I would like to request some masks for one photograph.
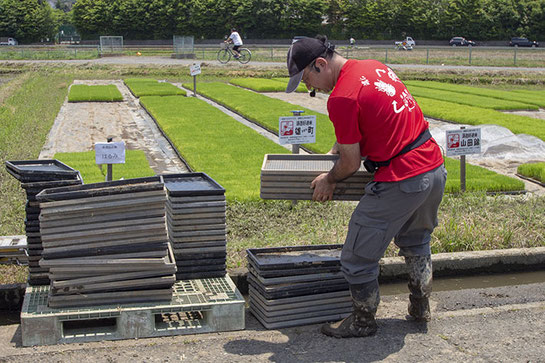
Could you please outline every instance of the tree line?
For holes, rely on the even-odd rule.
[[[324,34],[334,39],[395,39],[410,35],[417,39],[444,40],[456,35],[481,40],[505,40],[514,36],[524,36],[534,39],[545,39],[545,0],[77,0],[68,13],[51,8],[45,0],[0,0],[0,36],[13,36],[24,43],[53,36],[61,23],[72,23],[84,39],[96,39],[101,35],[121,35],[128,39],[168,39],[175,35],[193,35],[197,39],[216,39],[228,34],[231,27],[236,27],[244,38],[263,39],[288,39],[296,35],[307,35]]]

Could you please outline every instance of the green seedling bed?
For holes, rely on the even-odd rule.
[[[125,84],[129,87],[130,91],[137,97],[150,96],[166,96],[177,95],[186,96],[186,91],[177,87],[170,83],[164,82],[158,82],[157,80],[144,78],[132,78],[124,80]]]
[[[123,101],[123,97],[120,92],[116,85],[71,85],[68,98],[69,102],[108,102]]]

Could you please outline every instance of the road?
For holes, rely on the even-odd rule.
[[[143,56],[139,57],[133,56],[126,56],[124,57],[107,57],[94,59],[80,60],[8,60],[0,61],[0,64],[45,64],[56,63],[81,65],[85,64],[114,65],[184,65],[188,66],[196,62],[205,63],[216,66],[244,68],[272,68],[270,67],[286,68],[285,62],[257,62],[253,61],[248,64],[244,65],[237,62],[230,62],[224,66],[216,60],[208,61],[185,59],[173,59],[168,57],[154,56]],[[465,70],[508,71],[531,72],[545,72],[545,68],[541,67],[536,68],[522,67],[504,67],[482,66],[454,66],[406,64],[387,64],[394,69],[434,69]]]
[[[142,361],[151,362],[181,361],[196,362],[369,362],[374,361],[399,362],[473,362],[510,361],[543,362],[545,355],[545,282],[533,284],[439,292],[433,294],[432,303],[434,318],[428,325],[405,321],[407,294],[383,296],[378,315],[379,332],[375,336],[366,338],[344,339],[327,338],[319,333],[319,324],[276,330],[266,330],[248,313],[246,317],[246,330],[240,331],[171,337],[34,347],[21,347],[20,329],[17,324],[3,326],[0,330],[0,362],[21,362],[38,361],[42,362],[77,361],[110,362]]]

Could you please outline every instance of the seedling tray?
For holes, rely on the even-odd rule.
[[[267,270],[306,268],[311,267],[317,267],[336,266],[340,265],[340,253],[342,249],[342,245],[338,244],[336,245],[321,245],[303,246],[281,247],[251,249],[247,249],[247,255],[249,260],[257,268],[262,271]]]
[[[44,189],[63,187],[65,186],[80,185],[84,183],[79,175],[77,179],[65,180],[43,181],[37,182],[22,183],[21,186],[26,192],[28,198],[30,196],[35,196],[41,192]]]
[[[252,287],[258,291],[267,299],[275,299],[307,295],[339,291],[348,289],[348,282],[343,278],[325,281],[294,283],[265,286],[258,281],[255,276],[250,273],[248,275],[248,281]]]
[[[46,202],[61,201],[73,199],[86,198],[140,192],[159,190],[163,190],[164,187],[159,177],[148,177],[146,178],[138,178],[105,182],[72,186],[45,189],[37,195],[37,199],[41,202]]]
[[[160,176],[166,188],[169,195],[173,197],[196,196],[224,195],[225,189],[222,187],[205,173],[184,173],[182,174],[164,174]]]
[[[10,161],[6,161],[5,164],[8,172],[20,181],[25,182],[42,181],[60,179],[70,179],[79,178],[79,171],[78,171],[59,161],[54,159],[50,160],[30,160]]]
[[[305,155],[299,154],[266,154],[264,159],[261,171],[261,187],[260,196],[264,199],[276,199],[307,200],[312,199],[312,189],[309,187],[313,179],[320,174],[328,172],[334,165],[339,157],[338,155],[320,154]],[[354,174],[348,178],[338,183],[333,194],[333,199],[340,200],[358,200],[364,195],[364,185],[371,180],[374,175],[366,171],[364,167],[360,164],[360,169]]]

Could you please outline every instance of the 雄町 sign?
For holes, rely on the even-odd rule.
[[[279,142],[281,145],[288,144],[304,144],[316,142],[316,115],[311,115],[309,116],[301,116],[279,117]]]

